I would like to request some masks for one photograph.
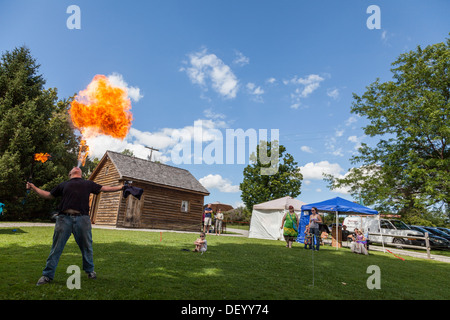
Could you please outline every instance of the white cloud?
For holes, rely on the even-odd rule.
[[[349,169],[344,175],[341,175],[336,178],[338,178],[343,179],[341,178],[346,178],[356,170],[354,169],[356,169],[360,170],[363,175],[363,176],[370,177],[375,177],[379,174],[380,170],[380,167],[376,166],[369,166],[371,167],[361,166],[363,167]],[[342,187],[331,190],[331,192],[343,194],[351,194],[351,190],[350,186],[346,186]],[[357,184],[362,184],[363,182],[362,180],[354,182]],[[380,183],[383,183],[382,178],[378,176]]]
[[[344,156],[342,148],[335,148],[335,146],[333,150],[332,148],[331,154],[337,156]]]
[[[229,180],[222,177],[221,175],[217,174],[210,174],[198,180],[206,189],[217,189],[222,192],[229,193],[236,193],[240,191],[239,189],[239,185],[232,185],[230,181]]]
[[[312,153],[312,149],[308,146],[301,146],[301,151],[309,153]]]
[[[330,163],[327,161],[320,161],[322,162],[315,163],[311,162],[306,164],[305,166],[299,167],[301,172],[303,175],[304,180],[303,180],[306,185],[308,185],[312,182],[310,180],[323,180],[323,173],[330,174],[337,178],[344,178],[348,173],[344,175],[342,173],[344,170],[339,164],[335,163]],[[343,188],[338,188],[331,190],[331,192],[343,194],[350,194],[350,188],[346,187],[341,187]],[[323,192],[319,187],[315,192]]]
[[[300,97],[305,98],[307,97],[318,88],[319,88],[321,82],[325,79],[318,75],[314,74],[311,74],[304,78],[299,78],[296,76],[287,83],[289,83],[299,85],[297,84],[303,85],[303,88],[297,88],[296,92]]]
[[[128,139],[133,140],[135,144],[137,144],[156,148],[157,149],[164,149],[174,145],[176,143],[171,136],[171,131],[167,129],[164,129],[158,132],[145,132],[132,128],[131,127]]]
[[[143,99],[143,95],[141,95],[139,87],[129,87],[127,83],[124,80],[122,75],[118,73],[114,72],[111,75],[107,76],[107,77],[113,86],[124,88],[127,90],[127,94],[129,98],[136,102],[138,102],[142,97]]]
[[[358,120],[356,116],[351,116],[346,120],[345,125],[348,126],[349,126],[354,123],[358,121],[356,120]]]
[[[127,139],[122,140],[118,139],[108,136],[100,135],[94,138],[90,138],[86,139],[86,142],[89,147],[89,156],[91,159],[95,157],[101,159],[106,151],[110,151],[121,152],[125,149],[131,150],[136,157],[144,159],[147,159],[150,153],[149,149],[145,148],[145,145],[141,144],[137,141],[130,141]],[[152,160],[155,161],[166,162],[170,160],[170,158],[166,156],[160,151],[154,151],[152,155]]]
[[[237,201],[235,202],[233,207],[236,208],[245,207],[245,203],[242,201]]]
[[[346,195],[351,194],[351,190],[350,187],[341,187],[337,188],[330,190],[331,192],[336,193],[342,194]]]
[[[339,89],[335,88],[333,89],[329,88],[328,90],[327,88],[327,95],[335,100],[337,100],[339,97]]]
[[[227,128],[227,123],[219,118],[213,119],[199,119],[195,121],[193,125],[180,128],[163,128],[155,132],[141,131],[135,128],[131,128],[127,136],[122,140],[103,135],[99,135],[93,138],[86,139],[89,150],[89,157],[92,158],[96,157],[101,158],[107,150],[121,152],[125,149],[131,150],[137,158],[147,159],[151,151],[147,147],[154,147],[160,151],[153,151],[152,160],[165,163],[171,160],[171,154],[172,148],[188,139],[187,143],[209,143],[218,139],[224,139],[219,129]]]
[[[201,86],[206,89],[208,85],[207,81],[211,83],[212,89],[222,96],[222,97],[230,99],[235,98],[238,90],[238,80],[232,71],[230,67],[214,54],[208,54],[205,48],[204,50],[189,55],[189,60],[190,66],[186,68],[181,68],[180,71],[185,71],[192,82]]]
[[[348,141],[349,141],[355,144],[354,149],[356,149],[356,150],[360,148],[362,140],[367,136],[364,135],[360,137],[358,137],[354,135],[348,137]]]
[[[258,87],[253,83],[249,82],[246,86],[248,92],[252,95],[253,95],[253,100],[257,102],[263,102],[263,100],[261,96],[264,94],[264,90],[259,86]]]
[[[242,54],[241,52],[237,51],[235,51],[236,55],[236,57],[233,61],[233,63],[239,65],[239,66],[243,66],[249,64],[249,61],[250,59]]]
[[[266,82],[270,84],[273,84],[277,81],[276,78],[272,77],[266,80]]]
[[[296,76],[289,80],[283,80],[284,85],[294,85],[298,87],[294,91],[290,96],[292,101],[291,108],[298,109],[301,104],[301,100],[308,97],[316,90],[320,87],[320,83],[326,79],[316,74],[311,74],[303,78],[300,78]]]
[[[394,33],[387,31],[389,30],[384,29],[381,34],[381,40],[384,46],[385,45],[389,47],[390,47],[392,42],[391,39],[396,36],[395,35]]]
[[[248,83],[247,86],[247,88],[252,94],[259,95],[264,93],[264,90],[259,87],[260,86],[256,87],[257,86],[253,83]]]
[[[325,146],[329,152],[330,153],[333,155],[338,156],[343,156],[342,148],[336,146],[337,141],[336,137],[339,137],[343,135],[343,131],[336,131],[335,136],[328,137],[328,138],[325,143]]]
[[[210,107],[209,109],[205,109],[204,112],[203,112],[206,118],[215,120],[216,119],[225,119],[226,117],[225,115],[220,113],[215,113]]]
[[[339,164],[335,163],[330,163],[327,161],[323,161],[315,163],[312,162],[308,163],[303,166],[299,167],[300,171],[303,175],[303,179],[310,180],[323,180],[323,173],[330,174],[334,176],[342,176],[341,172],[343,172],[343,168]]]

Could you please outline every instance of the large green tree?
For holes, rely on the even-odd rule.
[[[18,219],[41,215],[46,215],[54,208],[55,202],[42,200],[33,193],[27,194],[25,184],[32,174],[33,183],[44,189],[49,189],[67,178],[67,174],[71,167],[76,164],[77,148],[79,141],[69,123],[68,109],[70,101],[64,100],[58,100],[56,88],[45,89],[45,80],[39,72],[39,66],[27,47],[20,47],[2,54],[0,62],[0,202],[5,204],[7,216]],[[49,161],[44,163],[33,160],[34,153],[48,153],[52,156]]]
[[[363,128],[366,135],[380,139],[374,147],[363,143],[358,154],[351,158],[352,163],[361,165],[349,171],[343,179],[327,176],[332,188],[348,187],[355,196],[361,194],[365,204],[373,204],[383,212],[398,212],[412,221],[422,214],[432,211],[448,212],[450,201],[450,151],[449,147],[450,131],[450,38],[446,42],[430,45],[425,48],[418,46],[417,49],[400,55],[392,65],[393,80],[385,82],[377,80],[366,88],[366,92],[361,96],[354,94],[354,101],[351,112],[369,120],[369,124]]]
[[[243,173],[244,177],[243,181],[240,185],[241,197],[248,210],[252,211],[253,205],[286,196],[297,197],[301,192],[300,190],[303,177],[298,168],[293,156],[286,152],[286,148],[277,141],[270,142],[260,141],[256,151],[251,156],[251,163],[245,168]]]

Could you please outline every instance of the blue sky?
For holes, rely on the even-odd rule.
[[[129,135],[122,141],[102,136],[88,142],[94,155],[101,157],[107,149],[121,152],[125,148],[132,149],[136,156],[145,158],[150,152],[143,146],[152,146],[161,150],[153,155],[157,160],[189,170],[211,193],[206,202],[218,201],[236,206],[241,203],[239,185],[246,164],[226,163],[226,129],[252,131],[278,129],[280,142],[294,157],[304,176],[300,200],[311,203],[339,196],[353,200],[344,190],[330,191],[322,179],[322,172],[342,176],[353,166],[349,160],[360,142],[375,143],[361,130],[367,121],[351,114],[352,93],[362,94],[367,86],[378,78],[384,81],[391,80],[390,65],[400,54],[418,47],[445,41],[450,31],[450,1],[365,1],[361,0],[333,1],[270,0],[222,1],[181,0],[177,1],[23,1],[0,0],[0,52],[26,44],[41,66],[40,71],[47,81],[46,87],[57,87],[60,99],[67,98],[85,88],[96,74],[104,74],[129,89],[134,120]],[[223,144],[223,164],[194,163],[194,158],[174,165],[172,152],[179,145],[183,134],[193,134],[194,125],[202,127],[202,150]],[[66,23],[72,13],[65,13],[69,5],[77,5],[81,11],[80,29],[69,29]],[[366,22],[372,14],[365,11],[371,4],[380,7],[380,29],[368,29]],[[235,146],[248,154],[249,144]]]

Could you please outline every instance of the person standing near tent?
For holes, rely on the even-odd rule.
[[[322,224],[322,220],[320,216],[316,207],[313,207],[311,210],[310,220],[309,227],[310,231],[313,235],[313,244],[312,249],[318,251],[319,251],[320,243],[320,233],[319,226],[321,222]]]
[[[299,219],[297,215],[294,211],[293,205],[289,206],[289,211],[284,215],[280,229],[283,229],[283,235],[287,244],[286,243],[286,247],[291,248],[292,248],[292,243],[294,242],[298,235],[298,231]]]

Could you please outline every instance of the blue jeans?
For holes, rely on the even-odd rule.
[[[57,216],[56,221],[53,238],[53,242],[51,250],[42,274],[52,279],[53,279],[60,257],[67,241],[73,232],[75,240],[79,247],[82,254],[83,270],[88,273],[93,272],[94,270],[91,225],[90,218],[88,215],[78,216],[69,216],[62,214]]]
[[[320,246],[320,233],[319,228],[311,228],[309,232],[313,234],[312,245],[312,249],[314,249],[318,251]]]

